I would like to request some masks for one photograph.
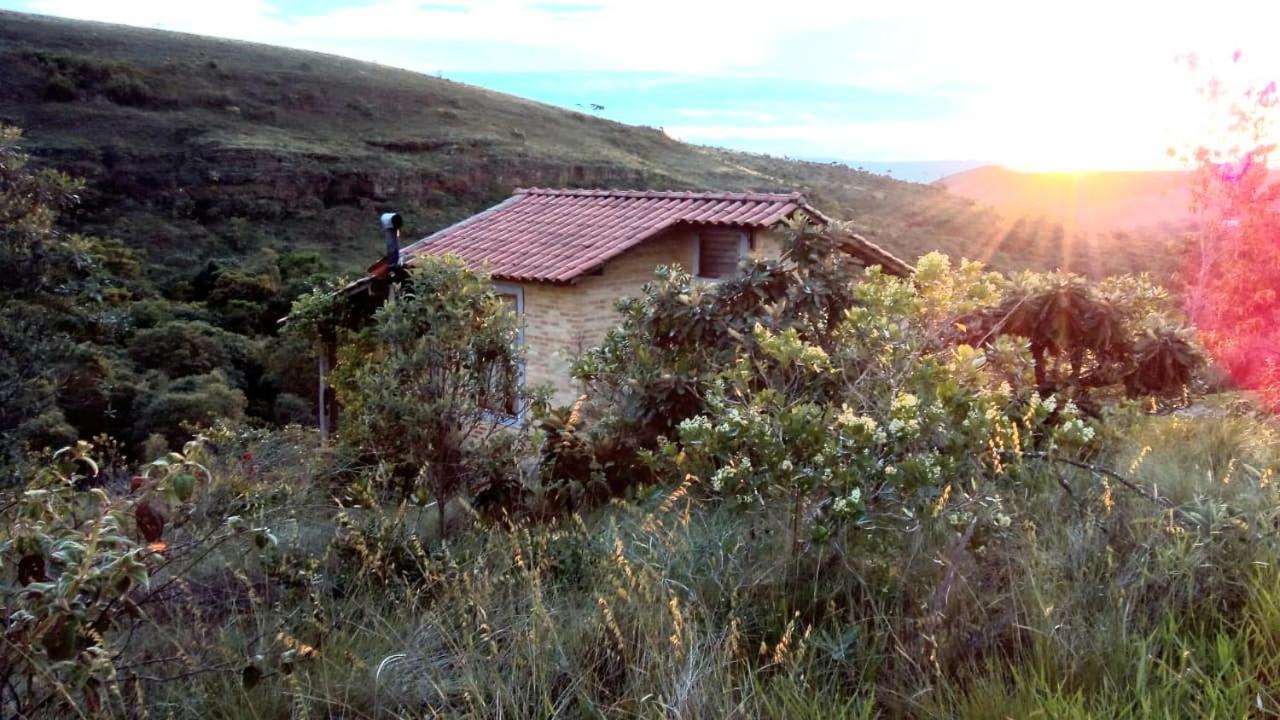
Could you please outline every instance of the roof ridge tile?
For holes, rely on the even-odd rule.
[[[654,190],[643,190],[612,188],[589,189],[567,188],[522,187],[514,190],[513,195],[634,198],[641,199],[680,199],[770,202],[797,200],[804,202],[804,194],[797,191],[778,192],[756,191],[733,192],[729,191]]]

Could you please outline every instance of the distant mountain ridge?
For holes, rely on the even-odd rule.
[[[1095,232],[1159,226],[1182,226],[1192,221],[1191,197],[1192,173],[1188,171],[1111,171],[1076,173],[1031,173],[1015,171],[999,166],[988,165],[945,176],[940,181],[950,192],[991,205],[1012,216],[1044,216],[1061,222],[1068,228],[1083,232]]]
[[[852,168],[911,182],[928,184],[941,180],[947,177],[985,166],[984,162],[972,160],[886,161],[838,160]]]

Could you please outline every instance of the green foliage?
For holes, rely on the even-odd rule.
[[[1276,522],[1276,431],[1273,421],[1232,403],[1171,415],[1145,415],[1128,406],[1110,413],[1091,457],[1124,479],[1067,464],[1027,462],[1005,474],[998,511],[1012,518],[1004,528],[963,518],[978,507],[951,499],[894,526],[891,540],[864,522],[890,523],[879,501],[855,507],[848,520],[863,542],[823,542],[796,556],[787,496],[745,508],[707,496],[693,479],[559,522],[465,529],[461,512],[448,519],[455,533],[447,548],[425,543],[437,530],[421,507],[367,495],[356,507],[345,493],[386,473],[317,447],[314,436],[296,431],[212,431],[203,445],[144,467],[131,492],[106,490],[122,531],[147,571],[148,585],[133,583],[97,636],[78,627],[77,655],[56,665],[41,640],[22,645],[25,661],[48,663],[29,694],[22,674],[0,699],[7,713],[31,708],[56,688],[60,693],[27,716],[53,718],[100,701],[103,715],[141,709],[184,716],[287,717],[362,713],[390,717],[566,714],[613,717],[682,712],[685,716],[1018,717],[1041,709],[1065,717],[1126,717],[1267,714],[1279,709],[1269,687],[1280,665]],[[44,527],[91,529],[103,491],[67,489],[75,520],[61,510]],[[760,339],[760,352],[794,370],[805,362],[805,347],[780,334]],[[161,519],[163,550],[144,548],[137,505],[146,502]],[[909,418],[921,408],[895,395],[883,420]],[[16,592],[20,557],[6,556],[3,592]],[[74,463],[72,489],[94,472],[66,452],[56,462]],[[961,350],[955,362],[975,373],[978,350]],[[547,419],[571,437],[584,418]],[[817,442],[800,421],[788,419],[801,444]],[[942,478],[960,488],[973,480],[963,468]],[[48,564],[63,577],[86,566]],[[1161,490],[1155,501],[1124,484]]]
[[[644,297],[624,300],[618,306],[624,318],[599,347],[588,350],[575,369],[575,374],[589,386],[592,395],[608,401],[616,411],[616,421],[642,443],[650,443],[702,409],[701,397],[711,376],[734,364],[742,345],[749,343],[756,324],[775,332],[792,331],[805,341],[829,338],[834,325],[854,301],[851,278],[856,277],[859,265],[842,253],[831,251],[831,246],[811,226],[797,226],[792,246],[782,259],[752,260],[737,277],[714,285],[701,283],[679,269],[659,268],[656,280],[644,288]]]
[[[112,344],[127,336],[127,316],[121,309],[142,286],[138,256],[119,242],[63,233],[56,224],[59,212],[74,203],[76,186],[70,179],[53,171],[31,171],[25,154],[17,146],[20,136],[16,129],[0,126],[0,306],[0,454],[0,466],[16,463],[25,444],[60,446],[82,434],[91,435],[102,429],[114,409],[128,412],[129,399],[123,396],[132,385],[130,369],[121,367],[117,353],[97,350],[95,346]]]
[[[402,498],[429,487],[440,514],[443,535],[445,506],[460,493],[495,482],[494,473],[481,472],[480,467],[499,468],[498,478],[516,476],[516,456],[502,439],[504,418],[521,415],[529,401],[517,379],[522,358],[517,343],[518,320],[496,295],[488,278],[467,268],[460,258],[449,257],[418,263],[394,289],[369,326],[357,334],[340,354],[333,383],[344,409],[341,432],[343,442],[371,453],[379,460],[400,469],[399,487]],[[320,301],[308,299],[302,306],[313,309]]]
[[[24,715],[52,701],[58,705],[70,702],[90,710],[101,708],[104,690],[113,679],[112,650],[101,638],[121,610],[119,603],[136,586],[146,587],[149,572],[143,560],[146,553],[131,537],[133,522],[131,502],[114,501],[100,490],[92,494],[75,492],[75,484],[98,471],[82,446],[70,452],[60,451],[51,466],[22,493],[0,553],[7,567],[17,567],[16,583],[3,586],[6,640],[0,661],[15,710]]]
[[[153,375],[150,379],[151,388],[141,400],[134,432],[140,440],[151,434],[160,434],[175,442],[189,436],[192,428],[208,427],[220,422],[237,423],[243,419],[247,404],[244,392],[230,385],[220,370],[201,375],[189,375],[170,381]]]
[[[552,429],[544,459],[556,472],[571,471],[581,483],[618,492],[608,476],[676,483],[689,476],[743,510],[786,502],[795,549],[810,541],[858,540],[843,530],[861,525],[888,532],[881,544],[925,514],[945,514],[961,527],[974,522],[981,533],[1000,533],[1012,520],[1002,507],[1003,485],[1027,453],[1051,454],[1091,443],[1097,434],[1072,393],[1042,381],[1047,365],[1061,369],[1060,357],[1075,358],[1075,378],[1086,359],[1114,384],[1128,383],[1134,391],[1169,391],[1150,379],[1187,380],[1186,367],[1170,360],[1167,346],[1130,342],[1140,316],[1152,315],[1164,297],[1142,280],[1117,280],[1096,288],[1077,278],[1024,275],[1012,283],[969,261],[956,268],[938,254],[920,259],[916,276],[903,281],[872,270],[862,273],[815,229],[797,228],[781,259],[754,262],[736,279],[708,286],[677,270],[663,269],[641,299],[623,302],[624,322],[580,361],[576,371],[593,392],[596,428]],[[594,444],[631,447],[634,457],[606,466],[591,454]],[[957,329],[986,347],[956,344]],[[637,458],[652,475],[637,473]],[[1013,336],[1031,333],[1023,344]]]
[[[321,283],[322,264],[315,254],[262,251],[235,264],[214,262],[189,282],[176,283],[160,294],[143,269],[142,254],[122,242],[64,232],[65,213],[77,203],[78,184],[57,172],[31,169],[16,129],[0,127],[0,442],[0,463],[10,480],[22,464],[23,448],[58,447],[79,438],[108,433],[125,442],[138,443],[155,431],[175,441],[189,437],[190,423],[251,417],[273,422],[278,417],[306,420],[297,398],[313,395],[315,376],[311,349],[300,349],[296,338],[274,341],[278,320],[286,314],[291,301]],[[279,404],[276,397],[284,391],[296,396]],[[136,457],[140,447],[133,443],[128,450]]]
[[[82,94],[100,94],[112,102],[126,106],[156,109],[172,106],[173,99],[155,90],[148,81],[135,69],[123,63],[99,60],[80,55],[70,54],[31,52],[25,58],[44,72],[47,82],[44,91],[44,98],[59,102],[69,102],[79,99]]]
[[[56,452],[4,510],[11,520],[1,539],[0,557],[6,567],[17,568],[14,582],[0,585],[0,606],[4,607],[5,642],[0,653],[0,672],[6,693],[0,690],[0,706],[24,716],[44,708],[82,709],[96,714],[120,701],[115,666],[120,649],[107,637],[132,625],[140,610],[132,599],[149,590],[149,580],[164,547],[165,515],[180,524],[180,511],[196,490],[197,474],[207,479],[207,472],[198,463],[176,453],[155,462],[136,480],[135,495],[114,498],[100,488],[79,490],[104,472],[90,454],[93,446],[83,442]]]
[[[1060,392],[1085,403],[1091,390],[1121,386],[1132,396],[1176,397],[1186,393],[1195,372],[1204,363],[1189,335],[1180,327],[1164,291],[1144,277],[1113,278],[1095,285],[1080,277],[1062,273],[1039,275],[1024,272],[1006,284],[1001,302],[974,311],[960,318],[961,336],[976,344],[1007,335],[1026,339],[1035,364],[1037,385],[1042,392]]]
[[[338,329],[358,325],[359,318],[347,297],[340,289],[343,285],[341,281],[330,280],[295,298],[288,315],[289,320],[287,328],[291,335],[316,343],[328,335],[330,340]]]
[[[54,222],[58,212],[73,203],[78,186],[72,179],[61,173],[50,170],[34,171],[28,168],[28,157],[19,149],[20,131],[9,126],[0,126],[0,291],[6,295],[29,294],[53,284],[46,279],[46,273],[50,272],[50,254],[55,252]]]

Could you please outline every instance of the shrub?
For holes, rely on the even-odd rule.
[[[51,77],[46,83],[43,92],[43,97],[47,100],[55,102],[70,102],[74,101],[79,97],[75,83],[63,75],[58,74]]]
[[[984,344],[1004,335],[1025,338],[1034,361],[1037,389],[1042,393],[1062,393],[1081,403],[1089,403],[1091,391],[1120,386],[1131,396],[1179,397],[1186,392],[1202,360],[1188,333],[1177,325],[1165,292],[1144,277],[1119,277],[1094,285],[1075,275],[1063,273],[1036,274],[1024,272],[1005,285],[1001,302],[960,317],[961,336],[973,344]]]
[[[159,370],[171,378],[207,373],[228,366],[228,360],[224,343],[225,333],[204,322],[175,320],[135,334],[129,343],[129,356],[144,368]]]
[[[316,414],[316,405],[314,401],[288,393],[281,393],[276,397],[273,412],[273,421],[280,425],[297,424],[310,425],[315,422]]]
[[[1025,457],[1042,458],[1094,444],[1098,428],[1086,418],[1085,388],[1110,386],[1151,393],[1184,392],[1198,356],[1173,330],[1134,340],[1165,298],[1146,280],[1114,280],[1096,287],[1076,277],[1023,275],[1010,282],[972,262],[955,268],[940,254],[923,257],[912,279],[889,278],[874,268],[863,274],[814,229],[797,228],[781,259],[749,263],[740,277],[708,288],[679,270],[662,269],[640,299],[622,302],[623,323],[579,362],[576,371],[591,389],[599,422],[595,435],[630,444],[659,480],[672,484],[693,478],[709,493],[745,510],[786,509],[794,551],[811,542],[861,542],[859,528],[876,528],[889,546],[922,515],[942,515],[967,534],[1001,534],[1014,522],[1002,500]],[[580,428],[549,428],[551,473],[573,471],[599,486],[600,465]]]
[[[517,320],[496,295],[487,276],[468,270],[460,259],[452,257],[418,263],[374,316],[374,322],[350,339],[340,352],[332,383],[344,409],[341,431],[342,442],[361,448],[397,469],[400,497],[409,497],[419,485],[429,488],[439,511],[442,538],[446,505],[459,494],[481,483],[491,486],[496,478],[483,468],[515,472],[514,446],[502,439],[502,417],[522,414],[529,400],[515,380],[521,352],[517,346]]]
[[[156,388],[142,399],[133,433],[135,438],[142,439],[154,433],[162,434],[175,444],[191,437],[190,428],[209,427],[219,422],[239,423],[243,418],[248,403],[243,391],[230,386],[222,372],[215,370],[207,374],[187,376],[168,382],[153,375],[150,380]]]

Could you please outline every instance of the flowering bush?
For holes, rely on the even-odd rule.
[[[1087,449],[1095,437],[1096,402],[1083,390],[1108,387],[1166,393],[1170,382],[1129,382],[1142,368],[1139,336],[1148,319],[1161,313],[1164,294],[1144,279],[1117,279],[1096,285],[1068,275],[1003,277],[969,261],[956,267],[938,253],[920,258],[914,278],[902,279],[855,267],[812,229],[799,228],[781,259],[753,261],[736,280],[706,287],[677,269],[662,269],[643,299],[623,302],[624,323],[579,363],[578,374],[594,390],[602,434],[631,441],[657,478],[700,480],[708,493],[740,508],[760,510],[786,505],[797,548],[805,535],[819,542],[836,537],[841,528],[911,528],[927,517],[982,525],[995,533],[1013,524],[1001,500],[1001,484],[1014,480],[1023,458]],[[1186,385],[1186,374],[1172,373],[1166,380]]]

